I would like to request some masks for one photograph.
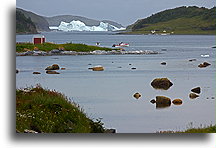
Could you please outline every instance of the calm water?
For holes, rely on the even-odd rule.
[[[81,106],[92,119],[101,118],[107,128],[115,128],[120,133],[145,133],[154,132],[162,130],[182,130],[190,126],[191,121],[194,127],[204,125],[215,124],[215,98],[215,91],[216,87],[215,82],[216,67],[215,62],[215,48],[211,48],[215,43],[215,36],[195,36],[190,35],[162,36],[140,35],[115,35],[104,33],[73,33],[53,32],[51,33],[44,33],[48,41],[58,43],[72,42],[75,43],[83,43],[93,45],[97,42],[101,42],[101,46],[109,47],[113,44],[121,41],[130,43],[130,47],[124,49],[129,50],[153,50],[161,52],[161,54],[151,55],[96,55],[74,56],[24,56],[16,57],[16,65],[20,72],[16,76],[16,88],[22,88],[28,86],[34,86],[39,83],[46,88],[58,90],[63,93]],[[172,105],[168,108],[158,109],[154,105],[149,102],[158,95],[164,95],[172,99],[180,98],[184,101],[181,106]],[[150,84],[153,79],[160,77],[167,77],[175,84],[168,90],[156,90],[152,88]],[[65,70],[59,70],[60,75],[46,75],[44,68],[55,63],[67,69]],[[188,97],[190,90],[196,86],[200,86],[202,90],[199,98],[193,100]],[[101,65],[105,67],[105,71],[97,72],[88,70],[89,64],[96,65]],[[16,35],[17,42],[31,41],[33,35]],[[201,69],[196,66],[205,61],[212,63],[208,68]],[[142,97],[138,100],[132,97],[135,92],[141,93]],[[40,71],[42,75],[33,75],[32,71]],[[207,59],[200,56],[206,54],[210,55]],[[188,60],[194,58],[198,60],[190,63]],[[163,61],[167,62],[166,66],[159,64]],[[136,70],[131,70],[132,67],[136,67]],[[161,49],[167,49],[163,52]]]

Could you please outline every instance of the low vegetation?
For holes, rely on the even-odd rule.
[[[88,52],[96,50],[99,50],[110,51],[115,49],[103,47],[93,46],[82,44],[75,44],[71,43],[59,44],[50,43],[36,44],[35,45],[32,43],[16,43],[16,52],[23,52],[27,50],[31,50],[31,51],[35,49],[36,48],[42,51],[43,51],[47,52],[52,50],[55,49],[62,49],[66,51],[70,51],[83,52]]]
[[[105,132],[103,125],[103,123],[99,120],[94,121],[88,118],[81,108],[76,104],[72,102],[66,97],[62,94],[53,90],[46,90],[39,86],[34,88],[30,88],[23,90],[20,89],[16,90],[16,128],[17,132],[23,133],[27,130],[30,131],[34,131],[40,133],[101,133]]]

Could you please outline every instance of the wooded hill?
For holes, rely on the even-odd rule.
[[[166,10],[152,15],[152,16],[137,21],[133,24],[127,27],[128,32],[126,33],[131,34],[148,34],[153,30],[157,31],[154,33],[162,33],[165,29],[167,33],[169,33],[173,32],[175,34],[216,34],[216,7],[214,7],[210,9],[202,7],[201,8],[194,6],[189,6],[191,7],[182,6],[184,7],[180,7],[173,9]]]

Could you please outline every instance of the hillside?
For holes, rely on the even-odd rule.
[[[72,21],[79,21],[83,22],[86,26],[99,26],[101,22],[107,23],[116,27],[119,28],[123,27],[122,25],[116,22],[108,20],[102,20],[102,21],[91,19],[84,17],[80,16],[66,15],[57,15],[59,16],[48,17],[44,17],[47,21],[49,24],[49,26],[58,26],[60,25],[62,21],[68,23],[70,23]]]
[[[127,27],[128,32],[126,33],[131,34],[147,34],[151,33],[152,29],[153,30],[157,31],[154,33],[163,33],[164,30],[166,30],[166,33],[183,34],[216,34],[216,7],[209,9],[202,7],[200,8],[195,6],[191,7],[187,7],[183,6],[184,7],[180,7],[173,9],[166,10],[152,15],[152,16],[142,19],[139,20],[133,24]]]
[[[18,8],[16,8],[16,12],[20,12],[24,14],[26,16],[24,17],[31,18],[32,21],[35,25],[38,32],[46,31],[50,31],[48,22],[47,22],[45,18],[41,16],[36,14],[29,11],[26,11],[22,9]]]
[[[18,11],[16,13],[16,33],[23,34],[34,34],[38,33],[36,29],[36,27],[34,23],[32,22],[31,18],[29,18],[25,17],[25,16],[22,12]]]

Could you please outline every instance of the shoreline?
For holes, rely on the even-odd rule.
[[[84,52],[68,51],[52,50],[48,52],[42,51],[32,51],[20,52],[16,52],[16,56],[50,56],[59,55],[57,56],[63,55],[61,56],[66,55],[74,55],[72,56],[81,55],[118,55],[133,54],[137,54],[135,55],[142,54],[160,54],[159,52],[150,50],[144,50],[128,51],[116,50],[108,51],[100,50],[96,50],[88,52]]]

